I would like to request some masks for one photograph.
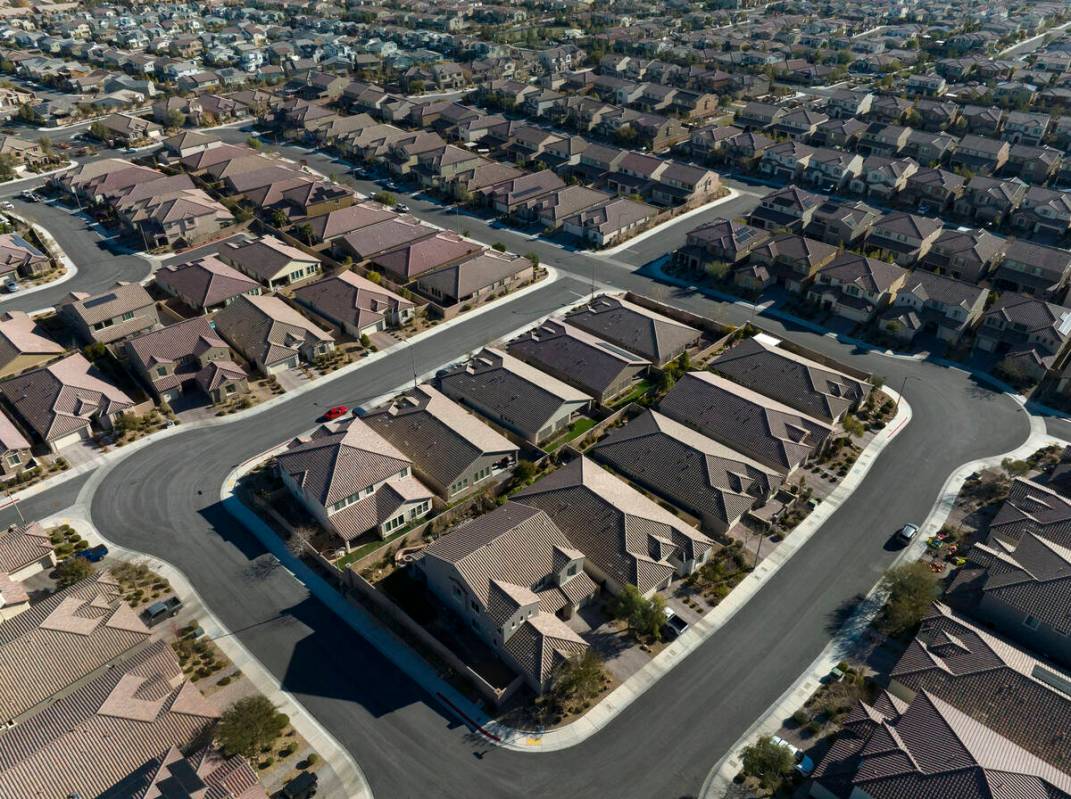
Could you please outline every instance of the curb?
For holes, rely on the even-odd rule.
[[[843,657],[845,649],[860,638],[880,611],[884,601],[880,579],[870,590],[841,631],[823,650],[811,665],[767,710],[714,766],[708,774],[698,795],[702,799],[722,799],[741,767],[740,753],[745,747],[762,735],[776,732],[783,720],[802,707],[821,681]],[[904,549],[893,562],[890,567],[917,560],[925,553],[927,539],[939,530],[952,511],[955,501],[968,477],[979,469],[1000,464],[1004,458],[1025,456],[1051,443],[1068,443],[1046,433],[1043,419],[1027,413],[1031,430],[1026,440],[1016,448],[1004,453],[967,462],[952,472],[946,480],[912,545]]]

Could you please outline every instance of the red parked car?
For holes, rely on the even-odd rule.
[[[327,421],[332,421],[346,414],[349,410],[348,406],[341,405],[330,408],[324,415],[323,418]]]

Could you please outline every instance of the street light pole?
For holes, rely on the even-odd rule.
[[[908,375],[903,379],[901,390],[898,395],[894,404],[894,415],[898,410],[899,402],[905,391],[908,380],[912,379],[921,380],[919,377],[912,375]]]

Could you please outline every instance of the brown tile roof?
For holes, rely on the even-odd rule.
[[[412,217],[403,216],[375,223],[340,237],[335,241],[344,243],[346,249],[353,252],[356,260],[364,260],[411,242],[426,238],[436,234],[438,229],[422,223]]]
[[[755,391],[759,392],[813,417],[829,422],[840,418],[849,408],[865,399],[870,387],[862,381],[778,346],[778,342],[764,334],[740,341],[709,364],[711,370]]]
[[[386,207],[370,201],[366,201],[310,218],[304,222],[309,225],[317,239],[323,242],[385,220],[397,218],[397,214]]]
[[[458,300],[469,297],[504,280],[512,278],[533,267],[529,259],[488,250],[472,258],[420,275],[418,279],[420,287],[425,291],[438,290],[443,297]]]
[[[618,297],[600,296],[587,305],[568,314],[564,321],[646,358],[657,364],[662,364],[677,356],[701,336],[700,331]]]
[[[225,242],[216,255],[224,262],[241,269],[265,283],[276,277],[280,271],[295,262],[302,264],[319,263],[319,259],[270,235],[246,242]]]
[[[653,410],[645,410],[642,414],[621,427],[612,430],[590,453],[595,459],[608,464],[615,470],[697,517],[712,515],[727,528],[758,502],[769,497],[782,484],[781,476],[767,467]]]
[[[154,302],[147,292],[139,283],[119,283],[110,290],[94,295],[70,294],[63,305],[80,318],[88,326],[120,316],[128,312],[136,312],[153,306]]]
[[[665,396],[658,407],[661,412],[784,474],[792,470],[819,448],[832,431],[831,427],[822,421],[798,412],[792,408],[724,378],[707,372],[688,372]]]
[[[189,262],[164,266],[154,274],[156,282],[177,294],[194,302],[197,309],[203,309],[221,304],[228,300],[259,288],[259,283],[219,260],[215,255],[209,255]]]
[[[85,797],[96,796],[172,746],[186,747],[217,719],[218,712],[182,674],[181,668],[166,642],[158,641],[121,666],[106,671],[27,720],[4,733],[0,756],[0,798],[5,799],[26,799],[30,797],[61,797],[76,792]],[[12,621],[32,613],[32,608]]]
[[[915,691],[926,691],[942,699],[1043,760],[1065,769],[1071,767],[1066,735],[1071,726],[1071,674],[1035,657],[976,625],[944,605],[935,602],[933,613],[924,620],[916,637],[890,672],[891,679]]]
[[[288,360],[308,341],[332,341],[333,337],[326,331],[319,328],[275,295],[259,296],[243,295],[219,312],[214,319],[217,331],[250,361],[259,358],[267,367]]]
[[[699,557],[714,545],[710,539],[682,522],[677,517],[582,455],[513,496],[515,501],[543,510],[594,565],[621,584],[633,584],[643,593],[671,578],[675,569],[669,558],[675,555],[688,560]]]
[[[43,329],[23,311],[9,311],[0,316],[0,358],[11,358],[1,362],[5,365],[19,355],[25,354],[36,355],[49,355],[63,353],[64,349],[60,344],[45,336]]]
[[[349,324],[360,330],[377,323],[387,317],[396,318],[399,310],[413,308],[414,303],[351,271],[345,271],[316,282],[294,289],[293,296],[297,302],[304,305],[336,324]]]
[[[79,353],[74,353],[59,361],[0,383],[0,391],[25,422],[46,441],[51,441],[88,426],[98,413],[109,415],[125,410],[134,405],[133,400],[111,383]]]
[[[38,522],[34,521],[21,526],[13,525],[0,533],[0,572],[10,574],[44,558],[54,549],[48,534]]]
[[[371,412],[362,417],[365,422],[412,460],[419,470],[443,486],[449,487],[466,474],[478,459],[485,456],[517,454],[518,447],[429,384],[423,384],[396,397],[388,406]]]
[[[441,231],[432,236],[408,242],[397,248],[374,257],[371,263],[376,267],[396,276],[404,282],[412,280],[429,271],[478,255],[484,251],[483,246],[446,231]]]

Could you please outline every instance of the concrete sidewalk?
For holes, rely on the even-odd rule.
[[[711,769],[699,794],[700,799],[723,799],[742,767],[741,751],[762,736],[774,734],[795,711],[801,708],[829,673],[863,637],[884,604],[885,598],[880,581],[872,588],[848,621],[807,670],[796,680]],[[998,467],[1005,458],[1023,459],[1039,449],[1054,443],[1062,446],[1068,443],[1047,434],[1043,419],[1030,415],[1031,434],[1023,444],[1009,452],[965,463],[950,475],[911,545],[903,550],[894,562],[893,566],[920,559],[925,552],[927,539],[939,531],[953,509],[956,498],[967,478],[980,469]]]

